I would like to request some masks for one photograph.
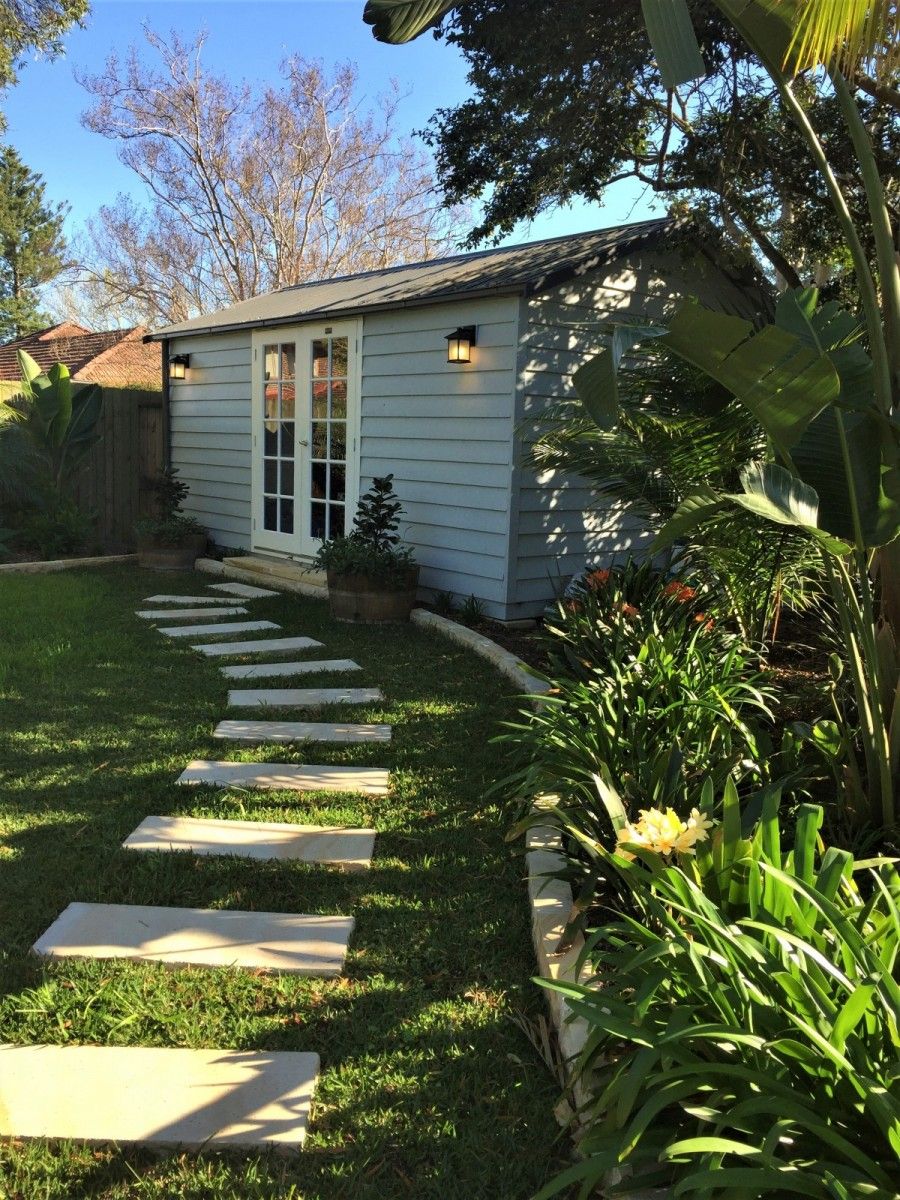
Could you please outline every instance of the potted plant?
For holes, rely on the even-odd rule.
[[[393,474],[373,479],[372,488],[359,500],[352,533],[324,541],[315,560],[327,573],[330,608],[333,616],[339,620],[359,622],[403,622],[408,620],[416,597],[419,569],[413,560],[412,548],[400,546],[397,517],[404,511],[392,488]]]
[[[178,470],[168,467],[161,472],[155,484],[157,517],[139,519],[135,524],[139,566],[157,569],[174,570],[192,570],[195,560],[206,550],[207,532],[195,519],[182,513],[182,505],[189,492],[188,485],[177,478]]]

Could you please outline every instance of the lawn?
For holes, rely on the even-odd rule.
[[[395,786],[388,798],[178,788],[173,781],[191,758],[303,761],[298,748],[283,746],[237,750],[210,737],[226,710],[227,681],[209,661],[132,615],[142,598],[157,592],[202,594],[208,577],[118,570],[1,579],[0,596],[0,1041],[20,1043],[71,1043],[318,1051],[323,1065],[306,1148],[293,1156],[167,1155],[65,1144],[21,1143],[0,1145],[0,1195],[5,1200],[146,1197],[329,1200],[334,1197],[525,1200],[560,1168],[565,1149],[551,1115],[558,1086],[515,1018],[533,1021],[542,1013],[530,945],[522,859],[503,843],[508,817],[484,801],[485,788],[504,765],[489,740],[497,721],[514,710],[510,689],[490,667],[456,645],[418,630],[350,627],[331,622],[323,603],[292,596],[249,602],[252,616],[274,619],[289,633],[315,636],[327,646],[306,656],[353,657],[365,668],[354,676],[305,676],[296,686],[353,684],[381,686],[384,702],[341,712],[395,725],[390,746],[314,746],[306,761],[390,766]],[[155,964],[69,961],[45,968],[28,953],[31,943],[72,900],[352,914],[357,922],[343,978],[322,980],[234,971],[175,970]],[[119,843],[150,813],[375,826],[378,832],[372,869],[353,875],[315,866],[124,852]]]

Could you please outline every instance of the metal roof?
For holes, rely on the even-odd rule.
[[[148,336],[154,339],[217,332],[236,328],[282,324],[294,320],[325,319],[467,297],[503,293],[535,294],[608,263],[639,245],[653,243],[676,227],[676,222],[663,218],[513,246],[487,250],[296,285],[239,302],[220,311],[166,327]]]

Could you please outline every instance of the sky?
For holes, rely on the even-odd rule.
[[[145,24],[165,36],[171,29],[188,38],[202,28],[209,34],[203,57],[208,67],[237,81],[276,81],[279,61],[293,52],[329,63],[350,60],[358,66],[360,95],[374,100],[396,78],[406,96],[399,111],[398,130],[405,134],[424,126],[437,108],[455,105],[468,94],[464,61],[455,49],[427,34],[412,44],[399,47],[378,44],[362,20],[363,0],[95,0],[84,30],[76,27],[66,35],[66,54],[55,60],[28,61],[17,85],[1,99],[8,126],[6,137],[30,167],[45,178],[47,199],[69,203],[68,231],[73,234],[87,217],[122,191],[141,198],[141,184],[117,159],[115,144],[83,128],[80,119],[89,99],[75,77],[78,72],[97,73],[111,51],[123,56],[131,44],[142,45]],[[517,228],[504,244],[582,231],[629,220],[641,220],[660,212],[642,188],[616,184],[604,206],[581,204],[559,208]]]

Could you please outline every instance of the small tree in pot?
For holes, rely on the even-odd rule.
[[[317,564],[327,570],[331,614],[340,620],[366,622],[407,622],[415,600],[419,569],[414,562],[411,548],[401,546],[397,532],[399,515],[404,511],[392,488],[393,474],[373,479],[372,488],[359,500],[352,533],[324,541],[317,555]]]
[[[176,469],[168,467],[161,472],[155,484],[157,517],[141,518],[135,524],[138,546],[138,565],[157,569],[182,570],[192,569],[195,561],[205,550],[207,542],[207,532],[195,519],[182,513],[182,505],[189,492],[189,486],[180,480]]]

